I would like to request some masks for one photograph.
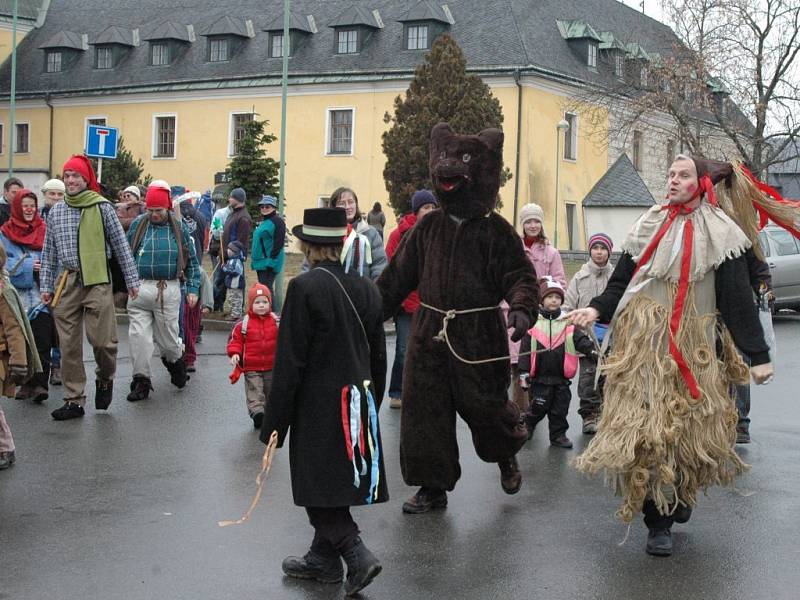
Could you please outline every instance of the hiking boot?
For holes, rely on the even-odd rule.
[[[648,537],[646,547],[646,552],[651,555],[656,556],[671,556],[673,547],[671,535],[671,531],[669,528],[663,529],[656,529],[650,528],[648,532]]]
[[[750,435],[748,429],[743,427],[737,427],[736,432],[736,444],[747,444],[751,443]]]
[[[569,438],[566,435],[562,435],[550,441],[551,446],[567,449],[573,449],[573,444]]]
[[[690,520],[692,513],[692,508],[688,506],[680,503],[673,513],[673,518],[676,523],[680,523],[682,524],[687,522]]]
[[[363,543],[357,536],[350,547],[342,552],[342,557],[347,565],[348,569],[345,584],[345,592],[346,596],[352,596],[356,594],[371,583],[374,578],[381,572],[382,567],[379,561]]]
[[[329,556],[320,554],[310,549],[304,557],[290,556],[286,557],[282,564],[282,570],[288,576],[300,579],[310,579],[325,583],[340,583],[344,577],[344,571],[339,553]]]
[[[95,406],[96,410],[107,410],[113,398],[113,381],[106,381],[96,380],[96,385]]]
[[[253,422],[254,429],[259,430],[261,429],[264,417],[264,412],[258,412],[250,416]]]
[[[589,415],[583,418],[582,433],[585,435],[594,435],[597,431],[598,418],[593,415]]]
[[[389,401],[389,407],[392,409],[401,409],[402,407],[402,399],[399,397],[395,398],[390,396]]]
[[[15,396],[15,399],[20,400],[32,400],[33,402],[40,403],[48,399],[49,396],[48,389],[41,386],[37,386],[27,383],[19,387]]]
[[[421,514],[437,508],[445,508],[448,504],[446,491],[433,488],[422,487],[402,505],[402,512],[409,514]]]
[[[8,469],[10,467],[15,463],[15,451],[11,450],[13,451],[0,452],[0,470]]]
[[[66,401],[63,406],[51,412],[51,415],[54,420],[60,421],[83,417],[85,413],[84,409],[75,402]]]
[[[16,400],[20,400],[22,401],[27,400],[33,396],[33,387],[27,383],[25,383],[19,386],[14,397]]]
[[[162,362],[167,369],[171,377],[171,383],[181,390],[184,387],[190,378],[186,371],[186,366],[183,357],[180,358],[174,362],[170,363],[162,356]]]
[[[50,385],[62,385],[61,372],[61,367],[52,367],[50,371],[50,375],[49,382]]]
[[[134,402],[147,399],[149,396],[149,392],[153,389],[150,378],[136,373],[133,377],[130,387],[131,392],[128,394],[127,399],[130,402]]]
[[[516,455],[506,460],[498,462],[501,474],[501,485],[504,492],[510,495],[518,492],[521,487],[522,477],[516,457]]]

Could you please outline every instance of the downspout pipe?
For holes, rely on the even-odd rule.
[[[52,103],[51,94],[48,92],[45,96],[45,101],[49,109],[49,143],[48,166],[48,175],[51,179],[53,176],[53,170],[52,166],[53,162],[54,130],[54,108]]]
[[[522,96],[521,73],[519,69],[514,70],[514,80],[517,87],[517,97],[518,101],[517,106],[516,148],[514,179],[515,179],[514,188],[513,227],[516,228],[518,213],[520,177],[521,134],[522,110]]]

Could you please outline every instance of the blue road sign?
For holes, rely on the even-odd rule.
[[[90,157],[108,159],[115,159],[117,156],[118,128],[94,125],[89,125],[87,129],[85,154]]]

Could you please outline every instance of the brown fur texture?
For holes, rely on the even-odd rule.
[[[406,234],[390,264],[377,282],[384,300],[385,317],[394,315],[409,292],[417,288],[422,302],[442,310],[496,307],[503,298],[532,324],[537,316],[538,288],[532,265],[526,258],[519,237],[510,224],[493,211],[497,195],[502,157],[502,131],[489,129],[475,136],[455,135],[447,124],[438,124],[432,131],[430,165],[435,191],[443,209],[425,216]],[[403,382],[400,459],[406,484],[452,490],[460,476],[455,417],[457,413],[469,424],[477,454],[486,462],[498,462],[513,456],[527,439],[517,406],[508,399],[509,364],[507,360],[472,366],[457,361],[444,342],[433,340],[442,327],[443,315],[423,307],[415,313],[407,347]],[[457,353],[472,360],[508,355],[506,326],[499,308],[455,317],[447,330]]]

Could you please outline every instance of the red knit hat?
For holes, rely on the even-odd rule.
[[[67,171],[73,171],[78,173],[87,183],[88,189],[100,193],[100,188],[89,159],[83,155],[73,155],[64,165],[62,169],[62,175]]]
[[[151,209],[163,208],[168,210],[172,208],[172,203],[170,197],[170,189],[159,185],[150,185],[147,190],[146,194],[145,203],[146,208]]]
[[[269,302],[271,306],[272,300],[270,292],[267,286],[259,283],[255,283],[250,289],[248,293],[248,308],[252,309],[254,300],[259,297],[265,297]]]

